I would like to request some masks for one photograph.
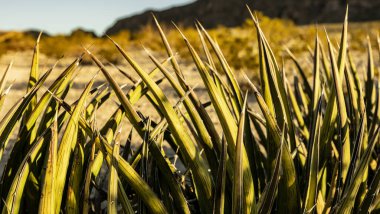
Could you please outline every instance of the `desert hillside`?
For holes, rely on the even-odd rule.
[[[343,0],[266,0],[225,0],[221,1],[217,0],[199,0],[187,5],[176,7],[161,11],[155,11],[149,10],[142,13],[120,19],[106,31],[107,35],[115,34],[123,30],[130,30],[135,31],[148,24],[152,23],[152,12],[160,19],[162,23],[170,23],[173,21],[184,26],[193,26],[195,20],[199,20],[208,28],[213,28],[220,25],[229,27],[241,25],[247,19],[249,14],[246,9],[246,5],[255,10],[259,11],[272,18],[282,18],[291,20],[298,24],[325,23],[336,23],[341,21],[345,10],[347,1]],[[372,0],[348,0],[350,7],[350,21],[358,22],[359,21],[370,21],[380,19],[380,1]]]

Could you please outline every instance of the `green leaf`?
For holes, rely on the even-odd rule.
[[[56,169],[58,141],[58,133],[57,114],[56,116],[53,125],[51,129],[51,138],[49,147],[48,152],[48,159],[46,165],[46,169],[44,177],[42,184],[42,189],[40,202],[39,207],[39,213],[46,213],[46,214],[55,212],[55,200],[54,196],[55,180],[57,172]]]
[[[313,111],[314,116],[313,121],[311,132],[311,137],[308,145],[309,149],[307,159],[307,166],[306,171],[307,175],[306,179],[307,181],[305,198],[304,207],[304,213],[311,213],[315,208],[315,204],[317,203],[318,183],[318,177],[320,156],[319,156],[320,134],[321,136],[320,130],[322,118],[322,101],[323,95],[320,96],[315,112]]]
[[[280,180],[279,187],[279,192],[282,191],[287,197],[283,198],[280,204],[281,204],[280,212],[287,210],[293,213],[299,212],[300,208],[300,198],[299,189],[297,181],[298,178],[294,164],[292,156],[289,150],[289,147],[285,146],[282,157],[282,165],[284,173]],[[273,150],[278,152],[280,148],[281,144],[281,132],[277,123],[274,117],[271,113],[263,98],[251,81],[245,76],[249,84],[253,91],[261,110],[264,115],[269,131],[268,135],[270,135],[273,139],[273,145],[269,145]],[[272,168],[275,169],[275,163],[270,163]]]
[[[131,187],[135,190],[136,194],[143,200],[145,204],[152,213],[168,213],[160,200],[147,184],[131,166],[131,165],[122,158],[119,158],[118,163],[118,170],[119,168],[118,174],[120,177],[123,176]],[[100,144],[102,151],[105,156],[108,163],[110,164],[111,162],[112,147],[108,144],[104,138],[100,136],[96,138],[97,143]]]
[[[53,67],[41,77],[41,78],[26,95],[23,96],[18,103],[19,104],[17,108],[12,108],[8,114],[4,117],[0,123],[0,146],[1,144],[0,153],[0,159],[2,159],[3,153],[8,144],[9,139],[11,134],[14,129],[16,124],[21,118],[26,109],[29,105],[34,96],[45,81],[51,72],[54,67]]]
[[[244,135],[245,118],[246,111],[247,95],[246,95],[242,110],[240,117],[238,132],[238,134],[236,144],[236,153],[235,157],[234,174],[233,188],[232,197],[232,213],[242,213],[243,203],[243,180],[242,175],[243,177],[242,156],[242,151]]]
[[[213,213],[216,214],[223,214],[225,209],[225,197],[226,191],[225,193],[226,185],[225,187],[226,179],[226,171],[227,151],[227,143],[225,139],[223,139],[222,142],[222,149],[221,154],[219,160],[219,165],[218,169],[217,180],[215,186],[214,200]]]
[[[57,168],[57,172],[59,172],[56,177],[55,197],[56,201],[55,208],[56,213],[58,213],[61,207],[61,205],[64,189],[66,182],[66,177],[68,170],[70,158],[73,153],[77,143],[78,129],[78,122],[81,114],[84,107],[85,102],[93,84],[95,79],[95,76],[87,85],[80,98],[78,103],[74,109],[74,110],[67,125],[58,149]]]
[[[108,184],[107,205],[108,214],[109,213],[117,213],[118,191],[118,173],[117,175],[118,167],[119,153],[120,143],[119,141],[120,133],[118,133],[115,140],[113,147],[112,159],[110,167],[110,172]]]
[[[198,155],[198,152],[191,138],[184,127],[180,119],[161,89],[158,86],[149,76],[118,44],[114,43],[116,47],[137,73],[143,80],[154,96],[158,103],[163,114],[168,122],[170,131],[176,140],[185,159],[185,163],[191,168],[196,186],[197,195],[201,203],[201,209],[206,212],[212,208],[211,204],[213,184],[207,170],[207,164],[203,158]]]
[[[33,165],[43,149],[46,143],[51,140],[48,134],[50,130],[46,130],[46,132],[42,135],[28,152],[24,158],[17,171],[18,176],[14,178],[11,185],[8,193],[3,205],[2,214],[14,213],[18,213],[20,210],[22,199],[29,173],[32,171]]]
[[[337,208],[337,212],[342,213],[350,213],[353,208],[355,200],[355,198],[358,192],[360,186],[362,182],[362,177],[363,177],[365,173],[363,173],[367,170],[371,155],[377,142],[377,140],[379,133],[380,127],[378,127],[375,132],[368,144],[369,145],[367,149],[364,153],[359,162],[356,168],[352,179],[352,183],[346,188],[343,194],[342,200],[339,202],[339,206]]]
[[[274,170],[271,178],[260,198],[258,204],[259,208],[258,213],[261,214],[270,214],[275,200],[276,198],[276,193],[281,175],[281,161],[284,142],[284,140],[285,128],[282,135],[282,140],[281,145],[282,145],[279,150],[276,158],[276,162]]]

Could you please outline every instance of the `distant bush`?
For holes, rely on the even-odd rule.
[[[248,19],[242,26],[238,27],[228,28],[221,26],[209,30],[210,35],[217,41],[225,55],[231,66],[237,69],[250,69],[258,66],[258,58],[257,41],[251,38],[256,34],[252,20]],[[258,19],[260,20],[260,27],[267,35],[268,39],[273,46],[273,50],[280,61],[287,55],[285,51],[286,48],[290,49],[295,55],[304,53],[309,51],[313,43],[316,28],[312,25],[306,26],[296,26],[292,21],[279,19],[272,19],[265,16],[261,13],[257,12]],[[100,55],[105,60],[115,63],[119,63],[122,58],[112,51],[113,48],[105,36],[99,37],[92,33],[79,29],[73,31],[70,35],[59,35],[42,37],[44,41],[41,45],[41,52],[49,57],[58,58],[62,56],[71,57],[77,57],[81,51],[83,46],[87,47],[91,46],[92,51]],[[160,39],[156,34],[155,26],[149,25],[143,27],[137,32],[132,33],[126,30],[111,37],[122,46],[137,49],[143,45],[154,51],[162,52],[162,45]],[[34,38],[31,34],[16,32],[9,32],[0,35],[0,56],[7,51],[24,51],[33,49]],[[363,42],[368,35],[374,36],[377,35],[380,23],[352,23],[349,36],[351,50],[362,50]],[[172,43],[172,47],[183,58],[187,60],[191,58],[186,49],[182,44],[182,39],[173,25],[165,25],[164,28],[168,38]],[[201,45],[196,28],[181,28],[196,48],[200,48]],[[338,25],[329,23],[326,27],[331,36],[332,41],[338,41],[340,32]],[[319,34],[324,35],[322,27]],[[327,48],[326,43],[323,47]],[[87,58],[83,59],[88,62]]]

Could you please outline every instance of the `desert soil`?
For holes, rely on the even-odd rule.
[[[3,118],[18,100],[26,93],[26,89],[29,77],[30,68],[32,57],[32,52],[27,52],[23,53],[11,53],[7,54],[0,59],[0,76],[4,72],[8,64],[13,60],[13,66],[7,76],[8,84],[14,83],[11,89],[7,96],[3,107],[0,112],[0,118]],[[94,76],[99,70],[97,66],[93,65],[81,65],[77,72],[77,76],[75,77],[73,87],[71,88],[65,101],[70,104],[77,100],[83,91],[86,85]],[[195,91],[203,103],[209,101],[208,94],[196,69],[187,63],[180,63],[186,79],[188,83],[191,87],[195,87]],[[98,129],[100,129],[118,107],[119,102],[116,97],[113,97],[98,109],[96,117]],[[38,94],[39,98],[68,65],[76,59],[72,58],[70,59],[63,58],[58,64],[51,74]],[[140,111],[145,115],[158,122],[159,118],[154,109],[144,98],[134,105],[135,109]],[[147,71],[151,71],[155,66],[149,59],[145,52],[141,50],[131,52],[135,60]],[[133,84],[127,78],[111,66],[107,66],[107,68],[120,85],[128,84],[124,89],[125,93]],[[168,81],[163,81],[160,86],[171,103],[175,105],[179,98],[171,87]],[[47,58],[42,55],[40,61],[40,71],[44,74],[57,60]],[[122,140],[126,140],[131,127],[125,118],[122,124]],[[126,64],[117,65],[135,78],[140,79],[132,68]],[[107,82],[104,76],[100,73],[96,78],[94,87]],[[212,108],[208,108],[215,124],[220,125],[214,113]],[[156,55],[161,60],[165,60],[164,56]],[[17,136],[13,134],[12,141],[14,141]],[[163,76],[158,75],[156,80]]]

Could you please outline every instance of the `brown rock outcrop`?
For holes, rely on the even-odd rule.
[[[230,26],[235,26],[244,22],[248,16],[248,13],[245,5],[249,5],[251,9],[260,11],[270,17],[277,17],[290,19],[299,24],[306,24],[316,22],[322,23],[341,22],[344,16],[347,0],[247,0],[199,0],[190,4],[161,11],[147,11],[141,14],[136,15],[118,20],[115,24],[106,31],[107,34],[114,34],[125,29],[135,31],[139,29],[143,26],[152,22],[152,18],[151,13],[154,13],[162,23],[169,23],[172,21],[187,26],[193,25],[194,20],[200,20],[206,28],[211,28],[219,25]],[[350,21],[359,21],[380,20],[380,0],[350,0],[349,3],[349,12]]]

